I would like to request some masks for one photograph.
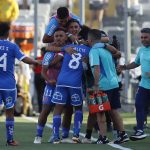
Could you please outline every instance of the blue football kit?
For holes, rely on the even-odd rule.
[[[47,82],[44,90],[43,99],[43,104],[53,105],[53,103],[51,101],[55,88],[55,87],[56,86],[52,85],[49,84]],[[63,54],[62,53],[46,52],[46,54],[44,56],[42,63],[43,66],[49,66],[52,61],[55,57],[57,55],[59,55],[63,57]],[[49,68],[47,74],[49,78],[50,79],[57,80],[58,75],[60,71],[60,68],[50,67]]]
[[[57,80],[56,89],[52,100],[54,103],[65,104],[66,104],[67,100],[70,100],[71,97],[71,105],[77,106],[82,104],[82,89],[81,91],[82,83],[82,77],[83,69],[82,62],[82,58],[88,56],[90,49],[90,48],[84,45],[79,45],[71,44],[66,46],[65,45],[64,49],[68,47],[74,47],[74,49],[78,52],[71,55],[70,55],[67,53],[65,53],[63,62],[61,70]]]
[[[61,70],[59,75],[58,78],[55,91],[53,95],[52,102],[58,104],[64,105],[69,103],[70,104],[74,106],[81,106],[82,104],[82,87],[81,89],[82,79],[83,68],[82,63],[82,58],[88,56],[90,48],[86,46],[82,45],[77,45],[72,44],[65,46],[64,49],[68,47],[74,47],[74,48],[77,52],[77,53],[70,55],[67,53],[65,53],[63,61]],[[79,134],[83,118],[83,114],[82,110],[75,110],[74,119],[74,127],[73,132],[74,136],[79,136]],[[56,140],[60,138],[59,135],[59,128],[61,124],[61,115],[54,115],[53,118],[53,135]],[[62,138],[67,138],[68,136],[68,134],[66,134],[67,136],[64,136],[63,134]],[[65,130],[68,132],[69,132],[69,130]]]
[[[15,59],[16,58],[19,60],[21,60],[26,57],[21,51],[19,47],[15,44],[10,42],[11,41],[5,40],[0,40],[0,102],[1,104],[3,100],[6,109],[12,108],[14,105],[16,98],[16,83],[14,75],[14,71]]]
[[[55,87],[56,86],[53,86],[46,84],[44,91],[43,98],[43,104],[47,104],[52,105],[53,103],[51,101],[52,97]],[[51,52],[46,52],[48,53],[45,53],[42,63],[43,66],[48,66],[54,58],[55,53]]]

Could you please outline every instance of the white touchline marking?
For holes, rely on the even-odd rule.
[[[117,144],[115,144],[111,142],[106,145],[108,145],[114,148],[122,150],[132,150],[134,149],[127,148]],[[38,121],[38,120],[32,117],[21,116],[23,117],[23,118],[37,123]],[[45,126],[52,129],[53,125],[52,127],[52,124],[49,124],[47,122]],[[80,136],[85,137],[85,134],[84,133],[80,133]],[[92,140],[95,141],[98,139],[92,137]],[[73,133],[73,131],[71,130],[68,132]]]

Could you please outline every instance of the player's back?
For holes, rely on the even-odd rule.
[[[112,88],[117,88],[118,86],[118,79],[116,71],[114,62],[112,56],[110,52],[103,48],[98,48],[100,49],[94,49],[92,50],[97,50],[98,52],[100,64],[101,73],[100,78],[100,85],[101,89],[105,90],[114,89]]]
[[[11,41],[5,40],[0,40],[0,89],[4,89],[2,90],[9,89],[15,89],[15,83],[14,70],[15,58],[18,58],[20,60],[24,58],[25,56],[20,52],[19,48],[16,44],[9,42]]]
[[[83,70],[82,62],[82,58],[85,56],[88,56],[90,48],[84,45],[77,45],[71,44],[65,47],[74,47],[74,48],[77,52],[77,53],[70,55],[67,53],[65,53],[63,62],[60,74],[59,75],[57,85],[62,86],[77,87],[75,88],[80,87],[81,87],[81,81]]]

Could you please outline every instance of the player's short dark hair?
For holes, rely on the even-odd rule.
[[[89,39],[88,38],[88,33],[90,29],[88,26],[84,25],[83,25],[80,32],[79,33],[80,36],[85,40]]]
[[[150,35],[150,28],[143,28],[142,30],[141,28],[141,33],[149,33]]]
[[[101,38],[101,34],[102,34],[100,30],[96,29],[90,29],[88,33],[88,37],[89,35],[90,37],[93,41],[98,40],[102,39]]]
[[[58,31],[62,31],[66,32],[66,29],[62,27],[60,27],[56,29],[54,33]]]
[[[7,36],[9,32],[10,28],[10,23],[4,22],[6,23],[0,23],[0,36]]]
[[[60,19],[64,19],[68,17],[69,17],[69,10],[65,7],[59,7],[57,10],[57,17]]]
[[[75,22],[75,23],[79,24],[80,28],[81,26],[78,20],[74,19],[71,19],[67,22],[66,27],[67,28],[68,28],[70,24]]]

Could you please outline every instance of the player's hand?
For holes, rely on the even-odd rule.
[[[49,42],[48,47],[51,46],[57,46],[56,42],[52,42],[54,43],[50,43]]]
[[[49,79],[48,84],[52,85],[56,85],[56,80],[50,80]]]
[[[83,57],[82,60],[83,62],[88,63],[89,62],[89,58],[87,57]]]
[[[117,72],[123,72],[121,71],[126,70],[126,66],[124,65],[118,65],[116,68]]]
[[[75,36],[71,34],[70,33],[69,39],[76,44],[79,44],[78,39],[79,38]]]
[[[65,48],[65,52],[66,52],[71,55],[75,53],[76,53],[78,52],[74,50],[74,47],[67,47],[69,48]]]
[[[79,39],[79,44],[81,44],[88,45],[88,41],[86,40],[82,40],[84,39],[80,40]]]
[[[51,43],[48,43],[48,46],[46,48],[47,51],[53,51],[57,45],[56,44],[55,42]]]
[[[52,51],[57,47],[53,45],[48,45],[50,46],[46,47],[46,50],[48,51]]]
[[[42,65],[42,60],[35,60],[35,65]]]

